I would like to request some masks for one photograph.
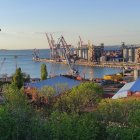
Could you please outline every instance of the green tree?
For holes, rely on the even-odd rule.
[[[110,140],[114,139],[119,140],[127,140],[140,139],[140,133],[139,135],[140,127],[140,99],[135,97],[133,98],[119,99],[115,100],[109,99],[105,99],[100,102],[96,111],[96,114],[99,122],[104,124],[104,126],[106,129],[106,139]]]
[[[87,83],[83,83],[76,87],[75,87],[71,90],[67,92],[62,96],[59,97],[55,105],[56,109],[60,111],[61,112],[67,112],[71,113],[73,112],[77,113],[81,111],[85,111],[84,110],[89,108],[92,109],[96,106],[99,101],[101,100],[103,92],[101,87],[95,84],[90,82],[85,82]]]
[[[48,128],[50,132],[50,137],[49,135],[48,139],[65,140],[94,140],[98,139],[98,136],[100,131],[100,127],[94,116],[94,114],[89,113],[80,115],[76,114],[70,114],[72,115],[65,113],[67,112],[63,113],[53,112],[49,118],[49,119],[46,123],[46,127]]]
[[[44,109],[44,113],[45,115],[49,115],[52,111],[53,103],[54,105],[54,100],[56,92],[55,89],[49,86],[45,86],[40,89],[37,89],[37,95],[36,104],[38,108],[40,108]]]
[[[23,85],[23,75],[21,69],[22,68],[17,68],[15,74],[13,75],[13,79],[12,83],[18,87],[20,89]]]
[[[23,81],[26,82],[30,82],[30,75],[25,73],[22,73],[23,77]]]
[[[44,124],[44,120],[41,119],[40,113],[39,113],[32,108],[33,107],[29,105],[29,102],[26,97],[22,88],[20,90],[13,84],[9,85],[5,85],[3,92],[5,99],[5,103],[2,105],[0,105],[0,140],[28,140],[34,139],[38,140],[42,140],[46,139],[47,132],[45,131]]]
[[[47,79],[48,74],[46,66],[46,64],[42,64],[41,67],[41,80],[43,80]]]

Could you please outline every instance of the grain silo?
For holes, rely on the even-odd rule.
[[[124,61],[126,61],[127,63],[128,59],[128,48],[124,48],[123,51],[123,55]]]
[[[127,61],[132,62],[133,58],[133,50],[134,49],[130,48],[128,50],[128,56],[129,60]]]

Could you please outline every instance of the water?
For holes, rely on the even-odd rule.
[[[36,62],[32,61],[32,50],[10,50],[4,51],[0,50],[0,75],[7,74],[10,76],[15,72],[16,66],[17,64],[17,67],[21,67],[22,71],[28,74],[33,78],[39,78],[40,76],[40,67],[42,63],[43,62]],[[110,74],[114,74],[120,72],[122,72],[122,69],[116,68],[104,68],[96,67],[80,66],[76,66],[76,67],[80,73],[80,75],[86,78],[101,78],[105,75]],[[46,63],[48,72],[48,74],[52,76],[54,75],[67,74],[69,71],[69,69],[67,65],[60,64]],[[40,50],[40,57],[43,58],[49,58],[49,50]],[[6,58],[6,59],[2,65],[2,63],[4,58]]]

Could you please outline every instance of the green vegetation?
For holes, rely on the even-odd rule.
[[[25,82],[30,82],[30,75],[25,73],[22,73],[24,83]]]
[[[66,89],[68,85],[58,85],[57,84],[58,88],[54,89],[48,86],[44,87],[40,90],[37,90],[38,95],[38,99],[36,103],[38,107],[35,107],[33,103],[28,100],[24,93],[23,88],[19,88],[12,83],[11,85],[5,85],[3,90],[4,102],[0,106],[0,140],[47,140],[45,139],[54,140],[113,140],[111,139],[120,140],[140,140],[140,98],[131,98],[114,100],[110,99],[102,99],[102,95],[103,93],[101,87],[89,82],[86,83],[83,83],[73,89],[63,93],[59,98],[53,98],[57,93],[57,89]],[[41,106],[41,104],[44,100],[44,102]]]
[[[12,83],[18,87],[20,89],[23,85],[23,75],[21,69],[22,68],[17,68],[15,74],[13,75],[13,79]]]
[[[43,64],[41,66],[41,80],[46,80],[48,75],[46,66],[47,65]]]
[[[93,83],[87,82],[88,83],[83,83],[78,86],[79,87],[75,87],[70,91],[66,92],[64,95],[59,98],[58,99],[55,105],[55,106],[59,112],[76,113],[78,113],[89,107],[92,107],[97,105],[97,104],[101,99],[103,92],[101,88],[102,87],[100,87]]]
[[[138,98],[128,98],[124,99],[112,100],[110,99],[106,100],[102,100],[98,107],[98,111],[97,112],[99,121],[104,123],[104,126],[106,126],[106,133],[108,134],[108,138],[110,139],[125,140],[123,139],[130,140],[135,140],[140,139],[140,133],[139,135],[140,125],[140,99]]]
[[[7,86],[4,87],[4,91],[5,103],[0,106],[0,133],[0,140],[16,140],[21,139],[19,140],[32,139],[39,139],[40,134],[41,136],[40,130],[41,120],[38,120],[38,116],[37,114],[32,107],[28,105],[28,101],[24,95],[23,90],[24,89],[19,90],[14,84]],[[41,127],[42,129],[42,126]]]

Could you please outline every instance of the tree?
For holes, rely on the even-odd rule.
[[[41,67],[41,80],[46,80],[48,75],[47,68],[46,69],[46,64],[42,64]]]
[[[107,99],[103,99],[99,104],[97,109],[95,113],[97,114],[98,121],[102,123],[106,129],[106,139],[110,140],[114,139],[119,140],[124,140],[140,139],[140,132],[139,134],[140,128],[140,99],[137,97],[130,97],[132,98],[115,99],[117,100]]]
[[[21,88],[20,90],[13,84],[9,85],[5,85],[3,92],[5,103],[2,105],[0,105],[0,140],[25,140],[29,139],[44,140],[46,137],[45,133],[46,134],[47,133],[46,130],[44,134],[44,129],[43,121],[44,122],[41,118],[39,113],[32,108],[32,106],[30,106],[26,96],[25,97],[24,90]]]
[[[69,91],[62,96],[60,96],[57,100],[56,104],[55,105],[56,109],[61,112],[66,112],[71,113],[73,112],[78,113],[85,110],[86,109],[93,109],[101,99],[102,97],[103,92],[101,87],[95,84],[90,82],[85,82],[87,83],[83,83]]]
[[[13,76],[13,84],[16,85],[20,90],[23,85],[23,75],[21,69],[22,68],[17,68],[15,74]]]
[[[23,81],[26,82],[30,82],[30,75],[25,73],[22,73],[23,77]]]

